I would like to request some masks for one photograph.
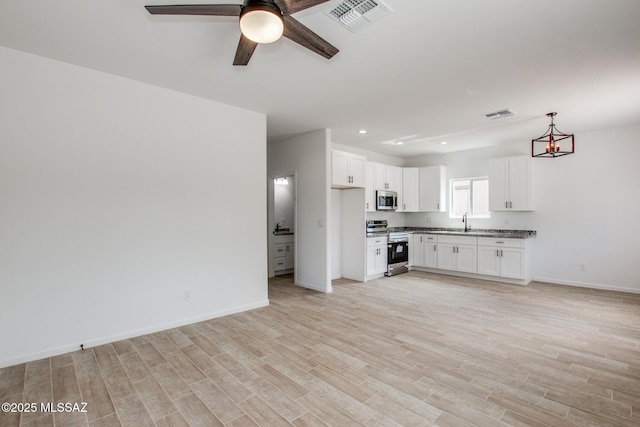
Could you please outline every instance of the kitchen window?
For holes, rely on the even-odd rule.
[[[466,212],[469,218],[490,218],[489,203],[489,186],[487,177],[476,177],[474,178],[452,179],[450,182],[451,195],[450,199],[451,201],[450,218],[462,218]]]

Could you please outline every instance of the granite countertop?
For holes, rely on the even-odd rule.
[[[288,228],[282,228],[278,230],[274,230],[273,233],[276,236],[288,235],[292,235],[295,233]]]
[[[454,235],[465,236],[484,237],[507,238],[517,238],[521,239],[532,238],[536,236],[536,230],[515,230],[493,229],[475,229],[465,232],[464,229],[450,228],[418,227],[391,227],[387,230],[391,232],[403,232],[421,233],[441,235]]]

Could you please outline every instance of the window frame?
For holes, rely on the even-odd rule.
[[[478,181],[486,181],[488,186],[489,179],[488,176],[477,176],[475,177],[453,178],[449,180],[449,218],[460,219],[462,218],[462,214],[458,216],[454,214],[454,183],[462,181],[470,181],[470,190],[469,203],[472,208],[474,199],[473,190],[473,182]],[[487,215],[477,215],[472,212],[468,212],[467,218],[472,219],[487,219],[491,218],[491,211],[487,210]],[[488,209],[489,203],[489,195],[487,190],[487,197],[486,204]]]

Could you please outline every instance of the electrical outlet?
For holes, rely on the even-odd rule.
[[[586,264],[580,264],[580,271],[586,271],[587,269],[587,268]]]
[[[184,302],[190,302],[191,300],[191,290],[184,290],[183,296]]]

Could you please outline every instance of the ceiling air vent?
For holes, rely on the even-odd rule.
[[[344,0],[334,8],[324,13],[352,32],[356,32],[372,22],[381,18],[393,12],[386,4],[379,0]]]
[[[504,109],[502,110],[486,114],[484,116],[490,119],[498,119],[508,117],[515,115],[515,114],[512,110],[508,109]]]

